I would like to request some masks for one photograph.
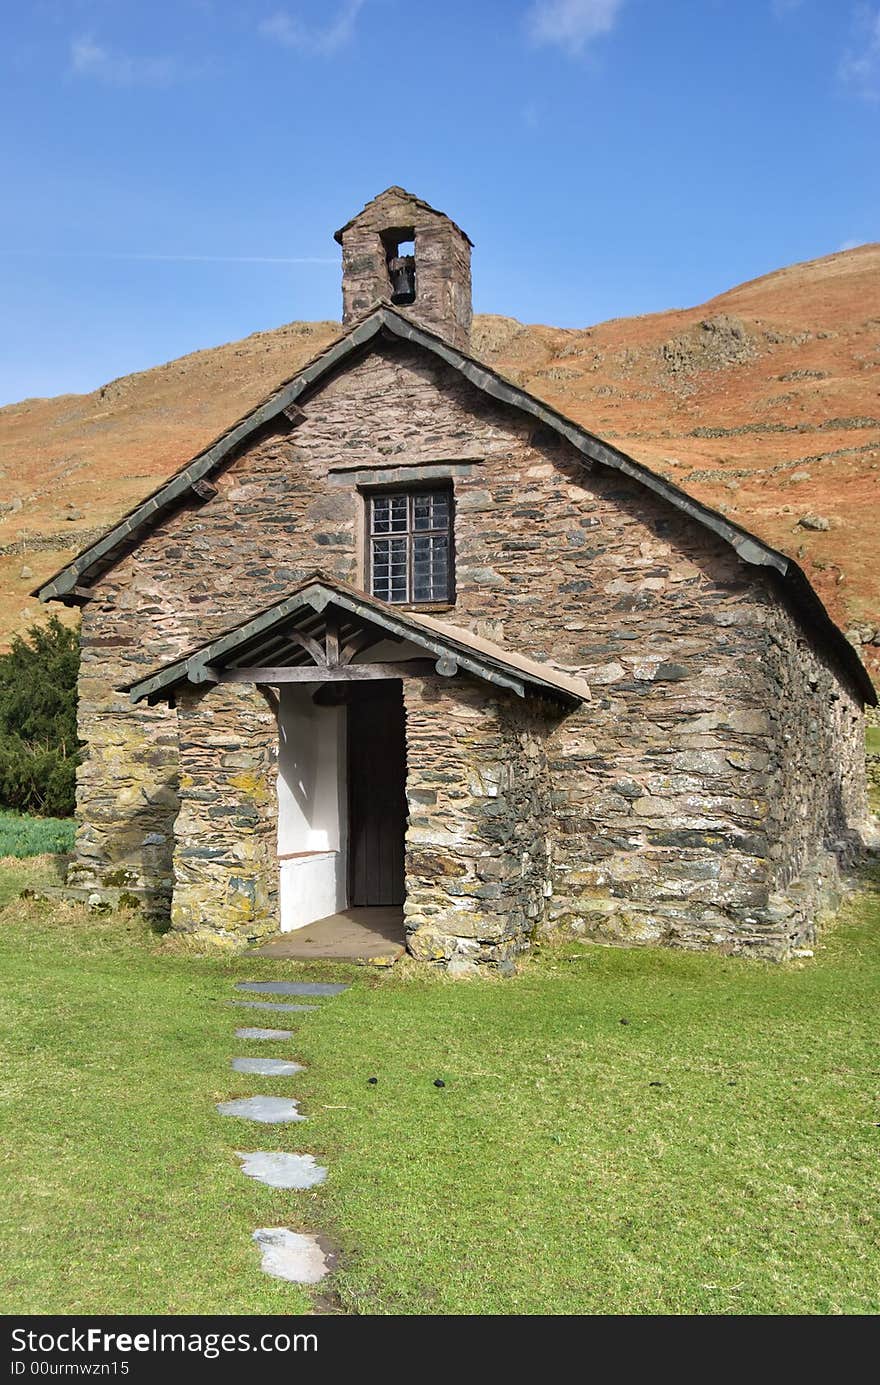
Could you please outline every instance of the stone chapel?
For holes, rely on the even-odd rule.
[[[337,915],[395,910],[411,954],[459,973],[490,966],[505,971],[547,929],[623,944],[664,944],[783,959],[812,937],[817,913],[867,822],[862,708],[877,699],[865,669],[794,561],[482,364],[471,353],[471,240],[449,217],[393,186],[341,228],[343,335],[39,589],[39,597],[82,607],[78,836],[67,887],[92,900],[133,901],[174,928],[235,947]]]

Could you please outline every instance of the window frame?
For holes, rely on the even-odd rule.
[[[455,491],[453,483],[443,480],[432,480],[405,485],[398,482],[362,489],[364,508],[364,553],[365,587],[368,594],[395,609],[414,609],[424,611],[444,611],[454,606],[456,598],[455,511]],[[413,538],[419,534],[429,535],[446,533],[448,545],[447,558],[448,570],[447,593],[444,598],[421,601],[415,600],[412,594],[414,581]],[[402,602],[392,602],[381,596],[376,596],[373,590],[373,539],[405,537],[407,541],[407,600]],[[373,504],[376,499],[397,497],[405,496],[407,500],[407,530],[403,533],[375,534],[373,530]],[[425,494],[442,494],[447,497],[448,521],[446,530],[415,530],[412,506],[416,497]]]

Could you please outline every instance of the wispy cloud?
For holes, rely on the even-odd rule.
[[[869,243],[862,239],[858,238],[849,239],[841,243],[837,248],[838,252],[853,250]]]
[[[343,0],[335,17],[322,26],[309,24],[285,10],[276,11],[259,25],[259,32],[263,37],[295,50],[324,57],[331,57],[353,40],[358,16],[366,0]]]
[[[125,252],[109,252],[105,258],[144,261],[191,263],[246,264],[328,265],[338,265],[338,257],[274,256],[260,256],[165,254]]]
[[[307,265],[338,266],[338,257],[279,256],[188,254],[115,251],[20,250],[1,252],[10,254],[48,258],[79,258],[122,261],[216,264]]]
[[[855,17],[855,36],[851,45],[845,53],[839,67],[839,78],[860,97],[873,102],[880,100],[880,9],[869,5],[862,5],[857,9]]]
[[[80,77],[93,79],[109,85],[122,87],[141,86],[166,86],[184,76],[183,65],[174,56],[134,56],[111,48],[97,42],[88,35],[72,41],[70,51],[70,66],[73,73]]]
[[[533,0],[526,16],[526,25],[531,38],[537,44],[559,46],[573,56],[580,55],[590,41],[607,33],[613,28],[624,0]]]

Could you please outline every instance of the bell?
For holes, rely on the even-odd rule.
[[[392,290],[392,302],[405,304],[413,302],[415,297],[415,256],[395,256],[389,260],[388,265],[389,274]]]

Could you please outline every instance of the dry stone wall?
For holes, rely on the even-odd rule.
[[[94,751],[80,778],[80,870],[93,884],[129,868],[144,891],[166,896],[171,873],[170,828],[176,808],[174,714],[137,708],[109,691],[280,598],[315,570],[360,585],[362,557],[362,487],[378,480],[454,477],[457,598],[450,620],[587,679],[594,698],[577,713],[516,735],[539,751],[532,766],[537,808],[515,800],[521,836],[537,843],[519,882],[481,880],[480,910],[495,928],[505,909],[517,920],[619,940],[780,953],[804,928],[772,914],[777,900],[864,812],[858,710],[832,670],[810,690],[801,629],[755,568],[746,568],[724,543],[617,472],[590,465],[561,440],[471,388],[456,371],[402,343],[389,341],[303,400],[304,417],[297,427],[265,432],[215,476],[217,496],[168,518],[101,579],[86,612],[81,732]],[[498,762],[517,740],[489,688],[462,682],[455,692],[480,753],[456,731],[442,751],[466,774],[469,758]],[[431,888],[459,912],[474,916],[478,908],[416,869],[411,902],[427,925]],[[444,798],[444,811],[464,814],[480,843],[496,796],[486,793],[476,818],[461,800]],[[428,736],[427,703],[407,703],[415,736]],[[455,926],[443,936],[494,945],[489,933],[460,933]],[[803,792],[811,764],[817,767],[813,788]],[[148,812],[150,832],[143,831],[137,812]]]

